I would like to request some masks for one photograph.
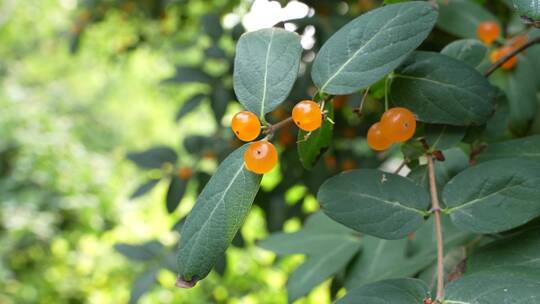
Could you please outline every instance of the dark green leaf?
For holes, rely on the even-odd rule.
[[[527,17],[532,20],[536,21],[540,21],[540,0],[513,0],[514,7],[519,15]]]
[[[504,158],[512,158],[514,157],[524,159],[529,159],[535,161],[540,161],[540,135],[531,136],[497,143],[488,144],[488,145],[477,158],[478,161],[485,161]]]
[[[305,137],[308,132],[301,130],[298,133],[298,153],[302,164],[305,169],[311,170],[315,164],[329,147],[332,139],[333,128],[334,124],[325,118],[320,128],[312,132],[306,141]],[[333,120],[334,112],[332,102],[327,102],[324,108],[327,112],[327,117]]]
[[[478,67],[485,58],[487,53],[487,49],[485,45],[481,42],[475,39],[461,39],[453,42],[447,45],[440,53],[463,61],[474,67]]]
[[[226,253],[221,254],[216,261],[215,270],[219,275],[223,277],[225,273],[227,265],[227,257]]]
[[[218,83],[214,85],[212,92],[211,103],[212,113],[218,125],[220,125],[223,117],[226,111],[228,105],[231,100],[233,100],[233,92],[230,90],[224,87],[222,83]]]
[[[445,187],[442,195],[448,209],[446,211],[458,227],[465,230],[480,233],[494,233],[508,230],[526,223],[540,214],[540,163],[528,160],[518,159],[503,159],[486,162],[470,168],[455,176]]]
[[[151,241],[141,244],[131,244],[119,243],[115,244],[115,250],[130,259],[135,260],[147,261],[158,258],[163,252],[163,246],[160,242],[156,241]]]
[[[139,197],[145,194],[154,188],[160,180],[161,179],[152,179],[142,184],[131,194],[130,199],[134,199]]]
[[[417,116],[419,121],[438,124],[446,124],[459,126],[478,125],[484,124],[492,114],[494,110],[495,91],[483,75],[469,65],[459,60],[438,53],[426,52],[415,52],[397,69],[391,81],[390,98],[393,104],[407,108],[414,112]]]
[[[187,182],[174,175],[171,179],[167,193],[166,198],[166,208],[168,213],[172,213],[176,210],[185,193]]]
[[[487,10],[473,1],[467,0],[439,0],[439,17],[437,21],[437,26],[447,32],[459,37],[466,38],[476,38],[478,25],[484,21],[497,21],[496,17],[494,16]]]
[[[162,146],[157,146],[144,151],[138,152],[130,152],[127,154],[127,158],[132,161],[138,166],[142,168],[148,169],[152,169],[161,168],[163,164],[168,163],[174,164],[177,160],[177,156],[176,152],[172,149],[168,147]]]
[[[328,216],[350,228],[360,232],[386,239],[397,239],[403,237],[419,228],[424,221],[424,217],[429,213],[425,210],[429,207],[429,196],[426,190],[408,179],[400,176],[369,169],[355,170],[340,174],[329,179],[320,187],[318,194],[318,200],[323,210]]]
[[[524,266],[530,268],[540,269],[540,231],[537,229],[533,229],[503,238],[488,244],[476,250],[474,254],[467,259],[467,272],[472,273],[499,267],[516,266]]]
[[[276,28],[264,29],[242,35],[237,45],[234,69],[234,89],[238,99],[246,109],[261,116],[273,110],[287,98],[297,77],[302,49],[299,36],[295,33]]]
[[[206,96],[205,94],[197,94],[188,99],[182,106],[176,115],[176,120],[178,121],[179,120],[189,113],[196,109],[202,102]]]
[[[222,28],[219,14],[215,13],[210,13],[201,17],[202,28],[212,39],[217,41],[222,36],[223,32],[223,28]]]
[[[337,304],[404,304],[421,304],[426,297],[428,292],[428,287],[420,280],[406,278],[408,279],[400,279],[380,281],[354,289],[348,292],[345,297],[339,300]]]
[[[428,35],[436,22],[437,12],[428,2],[413,1],[409,2],[385,6],[371,11],[353,20],[339,30],[323,45],[314,62],[311,74],[314,82],[321,91],[329,94],[344,95],[352,93],[373,84],[397,67],[410,53],[420,45]]]
[[[467,257],[467,251],[465,247],[462,246],[449,250],[445,247],[445,254],[443,258],[443,271],[445,286],[450,278],[449,277],[456,269]],[[418,278],[425,282],[429,287],[432,293],[432,294],[436,294],[437,278],[437,266],[435,262],[432,266],[426,269],[418,275]]]
[[[425,139],[427,143],[432,151],[437,150],[445,150],[454,147],[459,144],[465,135],[465,128],[461,127],[445,125],[425,125]]]
[[[217,259],[228,247],[244,220],[258,191],[261,177],[246,170],[243,157],[247,144],[235,151],[224,160],[203,190],[183,225],[178,253],[178,284],[187,287],[193,286],[197,281],[206,277],[215,264]]]
[[[524,267],[513,267],[511,268],[500,268],[464,276],[458,280],[454,281],[447,286],[444,304],[451,304],[510,303],[531,304],[535,304],[539,303],[540,295],[540,271],[537,269],[532,269]]]
[[[135,281],[132,286],[130,298],[128,304],[134,304],[138,303],[141,297],[155,286],[157,282],[156,277],[159,270],[154,267],[142,273]]]

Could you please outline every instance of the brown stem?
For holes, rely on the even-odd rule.
[[[518,48],[512,51],[511,53],[500,59],[496,62],[485,72],[485,76],[487,77],[489,76],[496,70],[513,57],[517,55],[519,53],[534,45],[538,43],[540,43],[540,37],[531,40],[525,44]]]
[[[267,128],[263,133],[264,134],[272,134],[284,127],[293,121],[292,117],[289,117]]]
[[[436,298],[440,303],[444,296],[444,268],[443,261],[444,257],[443,242],[442,230],[441,221],[441,210],[438,197],[435,174],[433,159],[432,155],[427,155],[428,163],[429,177],[429,181],[431,197],[432,207],[432,211],[435,217],[435,229],[437,245],[437,294]]]
[[[394,172],[394,174],[399,174],[399,173],[403,167],[408,163],[406,162],[408,161],[404,160],[402,162]]]
[[[360,118],[362,116],[362,112],[364,103],[369,93],[370,89],[370,87],[368,87],[365,91],[363,95],[362,99],[358,108],[354,109],[353,108],[353,112],[357,114]]]

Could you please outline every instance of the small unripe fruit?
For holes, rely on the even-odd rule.
[[[381,117],[380,125],[381,131],[383,136],[387,138],[393,142],[403,142],[408,140],[414,135],[416,128],[416,119],[413,113],[407,109],[401,107],[398,107],[387,110]]]
[[[178,177],[180,177],[180,179],[185,180],[183,181],[190,179],[192,175],[192,169],[189,167],[182,167],[177,170]]]
[[[254,113],[247,111],[243,111],[235,114],[233,118],[232,117],[231,127],[236,136],[241,140],[246,142],[251,141],[257,138],[261,132],[261,128],[260,121]]]
[[[320,108],[318,104],[313,101],[309,100],[304,100],[295,105],[292,112],[292,117],[295,124],[301,129],[305,131],[310,132],[320,128],[322,121],[322,113]]]
[[[486,44],[490,45],[491,44],[495,41],[496,41],[499,36],[501,31],[499,25],[494,21],[485,21],[480,23],[477,29],[477,35],[480,40]]]
[[[388,149],[393,143],[392,141],[387,138],[383,135],[381,129],[379,121],[378,123],[373,124],[368,131],[367,136],[367,141],[370,148],[377,151],[382,151]]]
[[[356,162],[354,160],[348,159],[344,159],[342,163],[342,171],[349,171],[355,169],[357,166]]]
[[[244,161],[247,169],[257,174],[264,174],[270,172],[274,168],[277,163],[278,159],[277,151],[273,144],[265,140],[261,140],[250,144],[244,153]]]

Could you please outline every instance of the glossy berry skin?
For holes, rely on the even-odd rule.
[[[257,138],[261,132],[261,128],[260,121],[254,113],[246,111],[242,111],[235,114],[233,118],[232,117],[231,127],[237,138],[241,140],[246,142],[251,141]]]
[[[278,159],[277,151],[273,144],[265,140],[261,140],[250,144],[244,153],[244,160],[246,167],[248,170],[257,174],[263,174],[267,173],[273,169],[277,163]]]
[[[322,113],[320,108],[318,104],[313,101],[309,100],[304,100],[295,105],[292,112],[292,117],[295,124],[301,129],[305,131],[310,132],[320,128],[322,121]]]
[[[492,21],[485,21],[480,23],[477,29],[477,35],[480,40],[486,44],[490,45],[491,44],[495,41],[496,41],[499,36],[501,31],[499,26],[496,22]]]
[[[380,125],[381,131],[384,137],[388,138],[391,142],[403,142],[408,140],[414,135],[416,128],[416,119],[413,113],[407,109],[400,107],[388,109],[381,117]]]
[[[509,46],[505,46],[493,51],[490,55],[490,59],[492,63],[494,63],[511,53],[514,49]],[[506,70],[510,70],[511,69],[516,65],[517,61],[517,57],[513,56],[507,61],[502,65],[502,68]]]
[[[382,151],[388,149],[393,143],[393,142],[384,136],[382,132],[380,122],[373,124],[369,129],[367,135],[367,141],[370,148],[377,151]]]

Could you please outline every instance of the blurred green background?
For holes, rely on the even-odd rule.
[[[196,182],[189,185],[179,208],[169,215],[163,202],[170,184],[162,179],[151,191],[136,199],[130,198],[134,190],[148,180],[159,179],[167,170],[140,170],[125,157],[129,151],[141,151],[153,145],[167,145],[176,150],[180,164],[189,168],[200,161],[189,155],[178,143],[188,136],[214,134],[218,130],[208,104],[203,104],[176,123],[177,111],[189,97],[209,90],[202,84],[172,85],[163,80],[174,77],[178,66],[197,66],[225,84],[222,91],[214,87],[219,99],[223,92],[230,94],[230,65],[234,50],[234,41],[243,30],[239,23],[251,9],[253,1],[180,1],[0,0],[0,303],[125,303],[130,302],[151,303],[286,303],[285,285],[288,272],[302,261],[302,255],[276,261],[275,255],[254,245],[255,240],[267,235],[264,212],[256,206],[242,229],[244,249],[233,247],[227,252],[227,267],[222,276],[215,272],[196,288],[189,290],[174,288],[175,274],[171,269],[160,267],[162,253],[146,254],[148,248],[174,247],[179,237],[175,224],[190,210],[197,192]],[[328,283],[313,292],[303,303],[329,302]],[[214,155],[207,155],[200,165],[210,174],[217,163]],[[300,228],[300,219],[284,221],[285,230],[292,231]],[[304,197],[305,188],[300,186],[287,193],[294,200]],[[232,102],[223,118],[224,126],[239,106]],[[316,205],[312,196],[307,198],[303,208],[312,212]],[[148,241],[147,247],[121,249],[118,244],[143,244]],[[252,17],[251,27],[269,26]],[[300,12],[305,15],[308,7],[300,4]],[[267,179],[266,184],[275,184],[275,176]],[[219,26],[226,23],[225,34]],[[197,76],[196,72],[179,75]]]

